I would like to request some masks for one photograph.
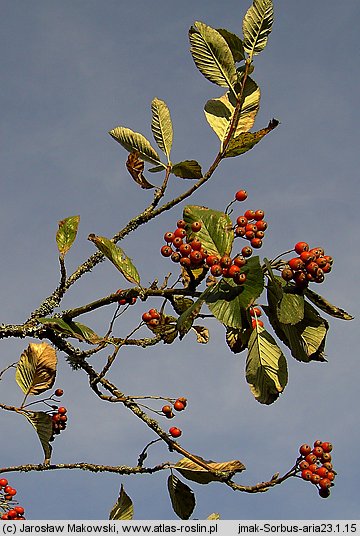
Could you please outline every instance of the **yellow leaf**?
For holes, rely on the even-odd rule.
[[[28,347],[22,354],[16,368],[16,381],[23,392],[27,395],[37,395],[51,388],[55,382],[56,372],[57,358],[55,349],[45,342],[41,343],[31,343]]]

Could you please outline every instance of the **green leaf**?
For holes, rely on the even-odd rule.
[[[222,29],[217,28],[216,31],[220,33],[227,43],[232,53],[233,57],[235,63],[239,63],[245,59],[244,49],[242,40],[235,34],[231,32],[226,29]]]
[[[102,339],[90,328],[83,324],[69,320],[65,320],[62,318],[49,318],[45,317],[38,319],[40,323],[64,335],[75,338],[81,341],[87,342],[91,344],[98,344]]]
[[[153,148],[150,143],[142,134],[135,132],[128,128],[119,126],[110,131],[109,134],[119,143],[130,153],[134,152],[138,152],[142,160],[146,161],[157,166],[162,164],[159,156],[157,152]]]
[[[287,365],[285,357],[273,338],[268,332],[261,327],[254,329],[249,341],[249,350],[246,365],[246,379],[256,400],[263,404],[269,404],[273,403],[284,389],[287,383],[288,378]]]
[[[57,358],[55,349],[44,341],[43,343],[30,343],[26,350],[22,354],[16,368],[16,381],[23,392],[27,395],[37,395],[51,388],[55,381],[56,374]]]
[[[189,29],[189,38],[191,46],[190,50],[194,61],[200,72],[211,82],[221,86],[231,88],[237,79],[237,75],[233,56],[232,52],[223,36],[216,30],[201,22],[195,22],[194,26]]]
[[[304,299],[302,295],[284,292],[283,296],[279,304],[278,309],[278,318],[280,323],[287,324],[296,324],[301,321],[304,317]]]
[[[179,336],[180,340],[187,334],[193,325],[194,321],[198,315],[205,300],[207,295],[211,292],[211,288],[209,286],[194,303],[193,301],[191,306],[186,309],[179,317],[177,321],[177,328],[179,332]]]
[[[273,4],[272,0],[253,0],[253,4],[248,10],[244,17],[242,26],[244,38],[243,45],[245,50],[249,55],[250,60],[252,60],[253,56],[258,54],[266,47],[268,36],[272,30],[273,18]]]
[[[195,507],[195,497],[193,491],[185,484],[178,479],[175,475],[171,474],[168,478],[168,482],[167,484],[172,506],[174,511],[179,518],[184,520],[189,519]]]
[[[221,481],[221,478],[212,473],[196,463],[187,458],[183,458],[178,461],[174,467],[178,472],[187,479],[202,484],[207,484],[216,481]],[[233,460],[225,462],[216,462],[205,460],[198,456],[199,460],[204,462],[213,470],[217,472],[226,473],[229,479],[237,473],[242,472],[245,468],[244,464],[238,460]]]
[[[246,349],[248,345],[249,338],[252,332],[252,330],[244,328],[240,329],[227,326],[226,329],[226,342],[231,351],[236,354],[240,353]]]
[[[279,277],[274,277],[274,279],[269,281],[267,293],[268,299],[268,307],[263,307],[275,332],[282,342],[288,346],[293,357],[298,360],[304,362],[325,360],[323,352],[327,333],[329,326],[326,320],[322,318],[312,306],[308,302],[304,301],[304,319],[294,325],[281,323],[278,318],[278,306],[284,294],[282,288],[285,284],[284,280]]]
[[[202,176],[202,170],[200,165],[197,161],[193,160],[187,160],[173,165],[171,171],[175,176],[185,179],[200,179]]]
[[[170,296],[169,299],[175,311],[178,315],[180,315],[193,305],[194,301],[190,298],[181,295],[178,295],[174,296]]]
[[[258,143],[262,140],[262,138],[277,127],[279,123],[275,118],[269,122],[268,126],[258,131],[253,133],[249,132],[245,132],[231,139],[227,148],[225,155],[225,157],[235,157],[240,155],[248,151],[254,147]]]
[[[138,272],[136,268],[133,264],[130,258],[126,256],[123,250],[109,239],[105,237],[97,236],[94,234],[90,234],[88,238],[114,265],[123,275],[129,282],[139,285],[140,283],[140,278]]]
[[[206,104],[204,109],[206,118],[209,124],[221,141],[223,143],[228,133],[231,121],[235,111],[236,101],[232,94],[229,92],[219,98],[209,100]],[[261,93],[259,87],[249,76],[246,81],[243,96],[244,100],[242,106],[240,116],[234,134],[235,138],[242,133],[250,130],[254,124],[256,116],[259,110]]]
[[[304,292],[307,298],[319,308],[326,313],[333,317],[344,320],[351,320],[354,318],[348,313],[342,309],[338,307],[333,305],[324,298],[308,288],[304,290]]]
[[[152,173],[156,173],[164,171],[165,167],[164,165],[160,165],[162,166],[158,166],[151,168],[149,168],[148,171]]]
[[[58,222],[58,230],[56,234],[56,241],[60,255],[63,259],[73,244],[76,238],[80,217],[79,215],[66,218]]]
[[[110,520],[132,520],[134,515],[134,509],[132,501],[130,497],[126,493],[124,489],[123,484],[121,484],[120,492],[117,501],[111,510],[109,517]]]
[[[221,212],[209,209],[205,207],[192,205],[184,207],[183,217],[189,228],[193,222],[198,221],[202,223],[201,230],[195,234],[201,240],[203,247],[208,253],[222,256],[231,253],[234,237],[231,220],[228,215]]]
[[[164,152],[167,157],[168,161],[170,161],[170,155],[173,139],[173,128],[169,109],[166,103],[158,98],[154,98],[151,104],[152,118],[151,128],[155,140],[160,149]]]
[[[247,276],[245,283],[239,286],[234,283],[232,279],[221,279],[211,290],[210,294],[206,298],[206,302],[213,315],[223,324],[226,326],[239,329],[248,327],[247,310],[262,293],[264,285],[264,278],[261,266],[260,267],[259,256],[249,258],[247,263],[242,270]]]
[[[25,416],[34,428],[39,438],[44,454],[44,465],[49,464],[50,462],[52,451],[52,447],[49,442],[53,434],[52,429],[52,420],[50,415],[44,412],[31,412],[23,410],[19,412]]]

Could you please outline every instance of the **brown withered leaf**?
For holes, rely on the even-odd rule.
[[[126,164],[126,166],[130,174],[136,183],[140,185],[144,189],[151,189],[156,187],[150,183],[146,179],[143,174],[144,168],[144,161],[139,157],[139,153],[135,151],[129,154]]]
[[[55,349],[44,341],[43,343],[31,343],[28,347],[22,354],[16,368],[16,381],[19,386],[26,395],[37,395],[51,388],[55,382],[56,372],[57,358]]]
[[[192,326],[192,329],[196,332],[197,342],[201,344],[206,344],[208,343],[210,338],[209,331],[206,327],[197,325],[196,326]]]
[[[209,482],[221,480],[217,476],[209,472],[201,466],[192,461],[187,458],[183,458],[177,462],[174,468],[182,474],[186,478],[201,484],[208,484]],[[231,477],[236,473],[245,470],[245,466],[238,460],[234,460],[225,462],[219,462],[207,461],[198,456],[198,458],[204,462],[215,471],[226,473]]]

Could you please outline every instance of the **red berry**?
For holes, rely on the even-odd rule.
[[[177,227],[180,228],[185,228],[186,226],[186,222],[184,220],[180,219],[177,223]]]
[[[335,473],[331,471],[328,471],[327,475],[326,479],[327,478],[331,481],[333,481],[335,478]]]
[[[259,220],[261,221],[256,221],[255,225],[259,231],[265,231],[267,228],[267,222],[263,220]]]
[[[242,267],[246,264],[246,260],[243,256],[239,255],[233,259],[233,264],[241,268]]]
[[[202,263],[203,261],[203,257],[200,251],[194,250],[190,252],[190,260],[192,264],[196,266]]]
[[[310,445],[306,444],[302,444],[299,449],[300,454],[304,455],[302,456],[308,456],[306,455],[310,454],[312,449]]]
[[[324,462],[323,465],[323,467],[327,468],[330,471],[332,471],[333,467],[333,464],[330,462]]]
[[[249,240],[251,240],[255,238],[255,232],[250,230],[245,232],[245,238]]]
[[[171,427],[169,430],[169,434],[173,437],[176,438],[181,436],[182,432],[179,428],[175,427]]]
[[[245,246],[241,251],[243,257],[247,257],[246,258],[251,256],[253,251],[251,247],[249,246]]]
[[[172,407],[169,405],[164,405],[162,408],[162,412],[165,414],[169,414],[172,413]]]
[[[184,404],[179,400],[176,400],[174,404],[174,409],[177,411],[183,411],[185,408]]]
[[[324,452],[322,456],[322,461],[325,462],[330,462],[332,458],[331,454],[328,452]]]
[[[257,249],[262,247],[262,242],[261,238],[256,238],[256,237],[251,240],[251,245],[252,247]]]
[[[156,327],[160,324],[160,320],[157,318],[151,318],[151,319],[148,323],[148,325],[152,327]]]
[[[191,261],[189,257],[181,257],[180,262],[181,265],[185,267],[190,267],[191,265]]]
[[[176,235],[173,241],[173,244],[176,249],[179,249],[180,247],[183,243],[183,239],[181,237],[177,236]]]
[[[200,239],[198,238],[194,238],[190,243],[191,248],[194,250],[200,251],[202,247],[202,243]]]
[[[321,489],[326,489],[330,488],[331,484],[331,482],[328,478],[324,478],[320,480],[319,485]]]
[[[253,220],[255,215],[255,212],[252,210],[247,210],[246,212],[245,210],[244,216],[249,220]]]
[[[329,453],[331,452],[333,447],[331,443],[327,442],[323,442],[322,445],[321,445],[324,452]]]
[[[178,252],[176,251],[172,253],[171,258],[172,261],[177,263],[180,262],[181,258],[181,254]]]
[[[251,309],[250,307],[250,315],[252,316],[256,316],[258,317],[262,315],[262,312],[260,308],[256,307],[252,307]]]
[[[241,268],[234,264],[233,265],[229,267],[228,272],[228,276],[232,278],[236,275],[234,274],[240,273]]]
[[[259,210],[255,211],[254,219],[257,221],[259,221],[263,220],[265,214],[263,210]]]
[[[324,255],[324,251],[323,248],[319,247],[315,247],[310,250],[315,256],[317,258]]]
[[[62,415],[65,415],[67,413],[67,409],[64,407],[59,407],[58,409],[58,413]]]
[[[304,263],[299,257],[297,257],[290,259],[288,262],[289,267],[294,271],[302,270],[304,267],[305,266]]]
[[[299,468],[302,470],[308,469],[309,467],[309,463],[304,460],[302,460],[299,465]]]
[[[305,480],[311,480],[313,473],[308,469],[306,469],[301,472],[301,477]]]
[[[4,487],[8,485],[8,480],[6,478],[2,478],[1,480],[0,478],[0,487]]]
[[[200,231],[201,227],[202,227],[202,223],[200,221],[196,221],[192,223],[191,228],[193,232],[197,232]]]
[[[289,268],[284,268],[281,273],[282,278],[286,281],[290,281],[293,277],[294,276],[294,272]]]
[[[329,476],[328,475],[329,472],[327,468],[323,466],[317,468],[316,472],[321,478],[325,478]]]
[[[260,320],[256,320],[255,317],[252,321],[252,328],[255,329],[257,327],[263,327],[264,325],[264,323]]]
[[[227,268],[231,266],[232,264],[232,260],[230,256],[228,255],[223,255],[220,260],[220,266],[223,268]]]
[[[164,238],[165,242],[170,243],[172,242],[175,236],[176,235],[172,232],[167,232],[164,234]]]
[[[147,323],[148,322],[152,319],[152,315],[148,312],[144,312],[142,316],[142,320]]]
[[[148,311],[152,318],[160,319],[160,315],[158,311],[156,310],[158,309],[153,308]]]
[[[240,202],[245,200],[246,199],[248,195],[246,191],[247,190],[238,190],[235,195],[235,199]]]
[[[257,232],[258,229],[257,228],[255,224],[249,223],[245,226],[245,229],[248,233],[248,231],[252,231],[253,233]]]
[[[216,264],[219,264],[220,259],[219,258],[217,255],[210,255],[206,257],[206,262],[209,267],[210,267]]]
[[[59,397],[63,396],[64,392],[63,389],[58,388],[57,390],[56,388],[54,395],[55,393],[55,396]]]
[[[187,243],[182,243],[179,249],[180,254],[184,257],[189,255],[192,250],[191,245]]]
[[[315,256],[311,252],[307,251],[303,251],[300,255],[300,259],[306,264],[315,260]]]
[[[168,245],[165,245],[161,247],[161,254],[165,257],[170,257],[173,252],[172,248]]]
[[[1,519],[4,520],[8,520],[9,518],[7,513],[5,513],[1,515]]]
[[[299,255],[303,252],[305,251],[309,251],[309,245],[305,242],[298,242],[295,246],[294,248],[295,252]]]
[[[233,276],[233,281],[238,285],[243,285],[246,281],[246,274],[244,273],[238,273]]]
[[[183,238],[186,236],[186,232],[184,228],[177,228],[174,233],[175,238],[176,237]]]
[[[305,273],[301,272],[296,272],[293,277],[294,280],[297,287],[301,288],[305,288],[308,284],[308,281],[306,276]]]
[[[308,468],[308,469],[314,473],[317,472],[318,466],[316,463],[312,463],[314,464],[310,464]]]
[[[14,509],[18,515],[23,515],[24,513],[24,508],[21,506],[15,506]]]
[[[237,237],[241,237],[245,236],[246,232],[245,227],[239,226],[235,228],[235,234]]]
[[[313,484],[319,484],[320,480],[321,482],[321,478],[318,474],[314,473],[313,472],[311,479],[310,479]]]
[[[262,238],[260,239],[264,238],[265,234],[264,231],[256,231],[255,236],[257,238]]]
[[[17,516],[17,512],[13,509],[12,509],[7,512],[8,519],[15,519]]]
[[[318,457],[316,458],[322,458],[323,453],[323,449],[322,448],[318,446],[319,447],[313,447],[315,448],[311,451]]]
[[[237,225],[240,227],[245,227],[247,225],[248,221],[246,217],[244,216],[239,216],[236,221]]]

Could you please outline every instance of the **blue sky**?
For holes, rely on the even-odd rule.
[[[129,394],[157,394],[188,397],[190,406],[176,420],[183,430],[182,445],[190,451],[217,461],[239,459],[248,467],[238,481],[250,485],[291,468],[300,444],[320,438],[334,442],[334,463],[339,474],[330,500],[323,501],[309,484],[293,479],[263,495],[236,494],[216,483],[204,487],[190,482],[198,501],[193,517],[203,519],[215,510],[225,519],[358,519],[358,447],[359,442],[358,399],[359,367],[356,335],[358,311],[358,243],[356,225],[359,195],[357,135],[359,119],[358,94],[359,81],[358,36],[359,4],[356,0],[304,2],[275,1],[275,25],[265,51],[255,61],[254,77],[262,91],[261,107],[255,127],[262,128],[275,116],[282,124],[247,155],[225,161],[207,186],[197,192],[190,202],[223,210],[238,189],[245,188],[249,195],[247,208],[263,208],[270,226],[260,254],[271,258],[302,240],[321,246],[335,258],[334,269],[317,291],[356,316],[351,323],[331,319],[326,351],[328,363],[300,364],[288,356],[290,381],[279,401],[267,408],[255,402],[244,379],[245,356],[231,354],[226,347],[222,326],[210,321],[211,343],[199,346],[191,335],[171,347],[161,346],[141,352],[128,349],[115,366],[110,378]],[[0,41],[2,70],[1,99],[1,323],[20,323],[57,286],[59,274],[55,236],[59,219],[80,213],[79,236],[67,259],[69,273],[95,251],[87,237],[91,233],[110,237],[146,206],[151,194],[136,187],[125,169],[126,152],[106,133],[119,124],[150,136],[150,103],[155,96],[168,102],[174,126],[173,161],[197,158],[205,170],[217,152],[217,138],[204,119],[203,106],[208,99],[220,96],[223,90],[205,80],[194,66],[189,50],[187,31],[196,19],[241,34],[241,20],[250,2],[222,1],[147,2],[44,0],[2,2]],[[134,502],[136,519],[169,519],[174,516],[167,493],[166,474],[132,477],[99,476],[73,471],[56,471],[42,474],[9,474],[29,519],[106,519],[122,482]],[[53,463],[84,461],[102,464],[135,464],[142,447],[155,436],[123,408],[105,405],[90,392],[83,373],[70,371],[60,353],[56,386],[65,388],[64,403],[69,409],[69,427],[55,442]],[[183,209],[179,207],[124,240],[122,246],[138,267],[144,281],[160,280],[172,268],[159,254],[164,232],[173,228]],[[0,416],[3,441],[0,448],[2,466],[41,462],[39,441],[28,423],[3,411]],[[66,309],[105,296],[126,284],[110,263],[102,263],[70,291],[63,304]],[[1,363],[5,366],[17,360],[31,340],[2,340]],[[1,403],[21,404],[21,393],[8,372],[1,382]],[[125,336],[148,306],[158,306],[157,302],[135,305],[118,329]],[[105,330],[112,313],[110,309],[82,319],[97,331]],[[151,465],[173,458],[163,446],[155,445],[148,460]],[[179,179],[172,179],[175,194],[189,186]]]

